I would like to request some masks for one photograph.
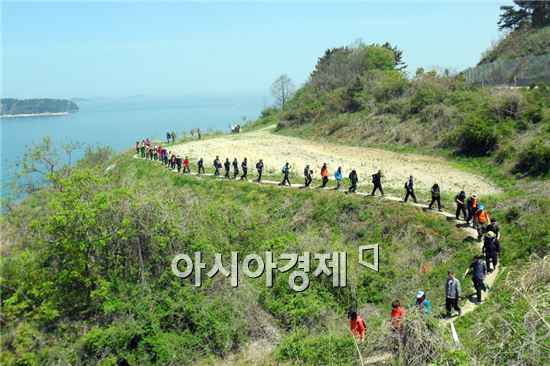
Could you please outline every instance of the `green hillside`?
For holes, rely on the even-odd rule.
[[[279,133],[295,135],[308,138],[399,149],[414,148],[429,154],[442,154],[452,157],[482,157],[500,169],[513,174],[537,176],[548,176],[550,164],[550,88],[545,84],[523,89],[489,88],[468,84],[461,75],[442,75],[418,69],[412,79],[407,78],[398,65],[395,51],[379,45],[360,45],[354,48],[341,48],[328,50],[319,60],[308,82],[300,88],[288,102],[285,110],[266,109],[260,119],[247,128],[276,123]]]
[[[550,53],[550,26],[539,28],[535,28],[526,26],[513,31],[507,35],[490,48],[483,54],[479,64],[484,64],[502,60],[514,59],[520,57],[545,55]]]
[[[123,358],[134,364],[198,361],[210,357],[224,357],[237,350],[247,341],[264,336],[262,327],[275,327],[283,334],[281,347],[274,352],[273,358],[285,362],[326,363],[330,353],[337,353],[341,364],[356,360],[353,340],[347,333],[346,313],[349,308],[358,307],[368,314],[367,325],[373,329],[371,349],[378,343],[375,330],[386,321],[388,304],[396,297],[409,292],[411,303],[416,288],[425,288],[434,298],[442,296],[441,282],[448,267],[464,268],[475,247],[463,243],[461,233],[442,219],[412,207],[326,192],[287,190],[171,174],[159,165],[123,154],[103,164],[79,168],[68,177],[54,179],[50,190],[40,192],[4,217],[5,246],[2,263],[3,313],[3,361],[9,363],[41,364],[57,360],[63,363],[108,363]],[[333,288],[331,280],[323,276],[311,280],[310,289],[300,294],[288,287],[288,273],[276,275],[273,288],[267,290],[264,277],[244,280],[238,289],[231,288],[228,280],[219,275],[195,289],[188,280],[177,279],[170,271],[170,262],[175,254],[201,251],[206,258],[219,251],[227,258],[232,250],[242,254],[261,253],[270,249],[277,255],[283,252],[321,252],[344,251],[348,253],[349,287]],[[380,274],[357,265],[357,247],[373,242],[381,244]],[[424,275],[417,270],[424,262],[432,262],[434,270]],[[287,347],[301,347],[299,355]],[[112,167],[106,175],[102,173],[108,165]],[[332,336],[332,345],[324,342]]]
[[[106,159],[105,151],[89,152],[83,162],[69,172],[64,169],[51,175],[49,188],[38,191],[2,216],[3,248],[1,265],[2,307],[2,364],[39,365],[47,363],[74,364],[158,364],[207,363],[238,354],[248,343],[263,340],[275,347],[263,357],[265,364],[360,364],[352,338],[347,331],[346,312],[355,307],[365,316],[368,332],[367,341],[360,346],[364,358],[376,352],[391,351],[395,340],[388,323],[390,301],[398,297],[412,310],[416,289],[424,288],[432,301],[434,318],[419,317],[411,310],[407,321],[418,328],[407,344],[427,346],[421,353],[414,347],[398,355],[403,361],[419,355],[424,362],[459,364],[505,362],[518,359],[516,354],[483,352],[474,340],[479,317],[486,320],[486,326],[498,332],[485,345],[490,348],[494,341],[512,350],[525,345],[515,337],[503,338],[508,326],[537,341],[530,352],[538,352],[537,358],[519,357],[533,365],[543,365],[548,361],[543,322],[524,323],[524,317],[533,317],[526,303],[542,309],[545,297],[531,297],[527,303],[514,295],[510,282],[520,279],[524,269],[533,271],[530,261],[542,268],[537,276],[529,278],[528,294],[540,294],[548,284],[548,266],[536,259],[547,254],[549,200],[533,200],[511,193],[486,198],[495,208],[491,211],[503,224],[504,265],[515,270],[505,273],[481,313],[473,312],[457,322],[461,336],[472,333],[463,350],[454,352],[447,327],[435,319],[443,310],[443,282],[450,267],[461,271],[478,250],[475,243],[464,241],[464,233],[438,215],[399,203],[368,199],[329,191],[288,189],[175,174],[160,165],[122,153]],[[309,290],[299,293],[288,288],[289,272],[275,275],[273,288],[266,288],[264,275],[254,280],[243,276],[239,288],[230,287],[230,280],[219,275],[209,280],[203,273],[203,287],[195,288],[192,280],[175,278],[169,266],[174,255],[202,251],[206,263],[212,263],[213,253],[222,253],[227,262],[232,251],[261,254],[267,250],[292,253],[345,251],[348,256],[348,287],[334,289],[331,278],[310,276]],[[380,273],[358,265],[358,245],[380,243]],[[507,304],[501,326],[489,315],[502,304]]]

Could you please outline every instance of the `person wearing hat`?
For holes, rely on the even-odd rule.
[[[489,222],[489,216],[484,206],[480,204],[474,218],[474,222],[478,233],[478,241],[481,241],[483,237],[483,234],[487,231],[486,228]]]
[[[431,210],[433,205],[436,201],[438,206],[438,211],[442,212],[441,208],[440,193],[440,188],[437,181],[434,181],[433,185],[431,189],[431,195],[432,199],[428,207]]]
[[[313,171],[311,170],[309,165],[306,165],[306,166],[303,173],[304,175],[304,187],[309,187],[312,181],[312,177]]]
[[[461,190],[455,197],[455,201],[457,206],[455,216],[456,220],[459,220],[460,214],[461,212],[463,215],[465,221],[467,219],[467,215],[465,207],[466,207],[465,202],[466,195],[464,190]]]
[[[486,267],[488,272],[492,272],[496,267],[498,261],[497,257],[500,252],[500,244],[498,239],[493,231],[490,231],[485,235],[484,242],[482,249],[482,253],[485,255],[486,263]],[[491,261],[493,264],[493,269],[490,269]]]
[[[457,311],[459,316],[461,315],[461,309],[458,305],[458,301],[461,295],[461,289],[459,280],[455,278],[455,272],[450,270],[448,272],[448,277],[445,283],[446,305],[446,314],[447,318],[451,318],[451,310],[453,309]]]
[[[256,180],[258,183],[261,182],[262,175],[264,168],[264,164],[262,159],[260,159],[256,164],[256,169],[258,173],[258,177]]]
[[[177,172],[180,173],[182,165],[182,160],[180,156],[178,155],[176,155],[176,162]]]
[[[466,221],[469,226],[470,222],[471,221],[472,221],[477,211],[479,204],[478,198],[476,193],[472,193],[467,202],[468,217],[467,217]]]
[[[473,285],[476,291],[476,305],[482,302],[482,295],[481,293],[484,288],[484,283],[485,277],[487,273],[487,265],[480,260],[484,257],[482,256],[475,256],[473,261],[467,271],[463,277],[467,275],[471,269],[473,274],[472,277]]]
[[[419,308],[423,308],[425,314],[429,315],[431,311],[431,306],[429,301],[426,297],[425,292],[424,290],[419,290],[418,292],[417,290],[416,302],[416,306]]]
[[[500,239],[500,231],[499,227],[495,218],[491,217],[490,219],[490,223],[486,228],[487,231],[492,231],[494,232],[497,239]]]

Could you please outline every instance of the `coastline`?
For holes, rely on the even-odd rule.
[[[46,112],[44,113],[26,114],[6,115],[0,115],[0,118],[19,118],[31,117],[35,117],[56,116],[67,115],[71,112]]]

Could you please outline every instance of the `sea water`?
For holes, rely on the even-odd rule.
[[[244,119],[248,120],[257,118],[265,104],[265,100],[259,97],[231,97],[211,99],[192,98],[178,99],[154,99],[146,98],[115,100],[99,100],[77,101],[80,111],[66,115],[56,116],[1,119],[1,151],[2,167],[1,172],[2,198],[8,193],[5,184],[11,180],[14,170],[12,166],[33,142],[39,142],[47,135],[58,145],[67,142],[81,142],[88,146],[110,146],[115,151],[121,151],[135,147],[135,142],[147,138],[165,141],[167,132],[175,131],[179,138],[184,132],[189,136],[191,129],[200,128],[201,132],[218,131],[227,132],[230,124],[243,124]],[[75,154],[77,159],[83,155],[82,151]]]

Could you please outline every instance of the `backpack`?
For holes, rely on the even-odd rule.
[[[407,181],[404,186],[404,188],[408,190],[409,189],[408,182],[409,181]]]

